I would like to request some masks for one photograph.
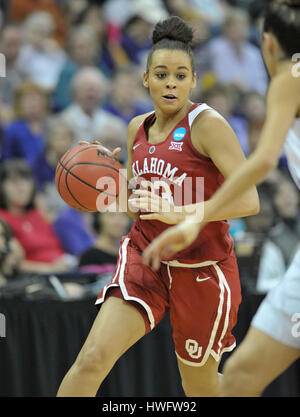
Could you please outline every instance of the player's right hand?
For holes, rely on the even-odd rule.
[[[91,143],[94,144],[101,146],[102,149],[106,152],[113,155],[116,159],[121,151],[121,148],[119,147],[116,148],[112,151],[111,151],[102,145],[99,141],[95,140]],[[81,141],[80,140],[79,145],[90,145],[90,142],[86,141]]]

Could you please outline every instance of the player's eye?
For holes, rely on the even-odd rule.
[[[180,80],[182,80],[186,78],[186,75],[182,73],[181,74],[177,74],[177,78]]]
[[[166,77],[166,73],[162,72],[158,73],[155,74],[158,79],[164,79]]]

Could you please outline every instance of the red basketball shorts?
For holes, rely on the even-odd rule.
[[[235,337],[230,333],[236,322],[238,309],[241,299],[241,293],[236,259],[234,255],[221,262],[199,267],[175,267],[162,263],[159,271],[153,271],[151,267],[143,264],[141,251],[132,244],[130,238],[126,236],[121,239],[119,257],[115,272],[110,283],[103,288],[98,297],[96,304],[101,304],[107,295],[120,297],[136,305],[144,318],[146,326],[146,333],[153,329],[169,310],[176,355],[184,363],[193,366],[203,366],[211,354],[218,362],[223,352],[232,350],[235,346]]]

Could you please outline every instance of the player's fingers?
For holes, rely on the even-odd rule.
[[[119,147],[118,147],[114,149],[113,152],[114,157],[117,158],[117,157],[120,153],[121,152],[121,148]]]
[[[88,145],[91,144],[87,141],[79,141],[79,145]]]
[[[148,214],[146,215],[140,215],[140,218],[143,220],[159,220],[161,216],[158,214]]]

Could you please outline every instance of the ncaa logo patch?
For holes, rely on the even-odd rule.
[[[176,141],[180,141],[185,137],[186,133],[186,129],[184,127],[180,127],[176,129],[173,134],[173,139]]]
[[[182,150],[183,142],[171,142],[171,144],[168,149],[171,150],[183,151]]]

